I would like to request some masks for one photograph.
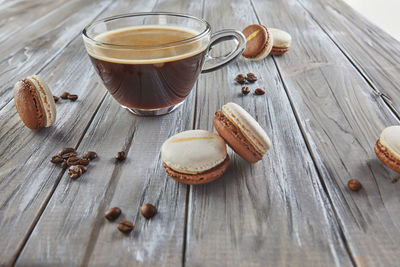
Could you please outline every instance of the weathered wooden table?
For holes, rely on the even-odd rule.
[[[400,183],[391,183],[397,176],[378,161],[373,151],[374,144],[382,129],[399,123],[400,99],[400,44],[339,0],[288,0],[180,1],[144,0],[130,1],[94,0],[40,0],[2,0],[0,4],[0,218],[0,265],[33,266],[130,266],[134,265],[163,266],[399,266],[400,224]],[[241,59],[223,69],[201,76],[190,96],[182,107],[170,115],[148,118],[133,116],[117,104],[98,81],[84,49],[80,32],[85,25],[99,18],[117,14],[152,10],[181,12],[203,17],[211,23],[214,31],[227,28],[243,29],[247,24],[260,23],[288,31],[293,37],[292,49],[285,55],[256,62]],[[212,120],[215,111],[228,101],[239,103],[255,116],[271,138],[273,146],[262,162],[251,166],[231,151],[231,166],[221,179],[203,186],[185,186],[167,177],[160,160],[160,145],[171,135],[187,129],[213,129]],[[32,132],[20,122],[13,102],[12,89],[15,81],[33,74],[38,74],[47,80],[55,96],[66,90],[79,95],[78,102],[63,101],[57,104],[58,119],[53,127]],[[94,149],[100,156],[79,180],[71,180],[63,170],[48,161],[61,147],[74,146],[81,152]],[[261,79],[256,83],[267,90],[264,96],[242,96],[233,79],[237,73],[255,72]],[[121,234],[115,224],[104,219],[103,213],[111,206],[121,206],[124,218],[134,221],[135,229],[129,236]],[[146,201],[155,204],[159,212],[152,220],[146,220],[139,213],[139,206]],[[356,193],[348,190],[346,184],[351,177],[361,180],[364,189]],[[115,164],[113,157],[121,149],[129,154],[125,163]]]

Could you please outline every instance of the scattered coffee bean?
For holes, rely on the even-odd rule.
[[[68,176],[69,174],[70,178],[75,179],[79,178],[82,174],[82,169],[77,166],[71,166],[68,171]]]
[[[240,84],[244,84],[246,80],[245,76],[242,74],[238,74],[235,79],[236,82]]]
[[[255,94],[258,95],[264,95],[265,93],[265,91],[263,89],[259,88],[258,87],[255,91]]]
[[[70,147],[66,147],[68,148],[64,148],[59,151],[58,155],[62,156],[63,155],[67,153],[74,152],[75,152],[75,149]]]
[[[242,94],[245,95],[249,94],[250,90],[250,88],[246,86],[244,87],[242,87],[241,91],[242,89]]]
[[[88,158],[81,158],[78,163],[80,164],[78,165],[84,165],[85,166],[89,165],[90,161]]]
[[[117,153],[116,157],[115,157],[117,161],[124,161],[126,158],[126,153],[125,151],[121,151]]]
[[[106,211],[105,216],[106,219],[110,220],[114,220],[119,217],[121,213],[121,209],[117,207],[113,207]]]
[[[353,191],[357,191],[361,189],[362,185],[361,184],[358,180],[354,179],[350,179],[348,182],[348,188]]]
[[[72,157],[76,157],[77,155],[77,153],[75,152],[68,152],[70,153],[66,153],[61,156],[62,158],[66,160]]]
[[[64,169],[68,167],[66,160],[64,160],[61,164],[61,168],[62,168]]]
[[[62,157],[58,155],[54,156],[53,156],[50,161],[53,163],[57,164],[58,163],[62,163],[64,161]]]
[[[125,233],[129,233],[133,230],[134,226],[132,222],[126,220],[122,220],[118,225],[117,227],[121,232]]]
[[[256,75],[252,73],[248,73],[245,79],[249,82],[251,83],[255,83],[253,82],[257,81],[257,77]]]
[[[400,176],[392,180],[392,182],[393,184],[397,183],[400,179]]]
[[[71,93],[65,92],[64,92],[59,96],[63,99],[68,99],[68,97],[70,94]]]
[[[57,102],[59,99],[59,97],[55,96],[53,96],[54,101]]]
[[[67,161],[67,165],[70,166],[79,165],[80,158],[75,156],[68,158]]]
[[[70,94],[70,96],[69,94],[67,98],[72,101],[76,101],[78,99],[78,95],[74,94]]]
[[[83,174],[84,173],[87,171],[87,167],[83,165],[73,165],[76,166],[79,168],[81,168]]]
[[[152,204],[148,203],[146,203],[141,206],[140,210],[143,216],[148,219],[152,218],[157,212],[157,210]]]
[[[96,158],[97,158],[97,153],[93,151],[89,151],[85,153],[84,152],[83,158],[88,158],[86,159],[92,160]]]

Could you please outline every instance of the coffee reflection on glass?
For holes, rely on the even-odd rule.
[[[86,47],[90,58],[98,74],[109,92],[122,105],[135,114],[144,115],[158,115],[169,113],[182,103],[189,94],[202,70],[210,42],[210,27],[205,21],[190,16],[178,14],[140,13],[117,16],[103,20],[86,27],[83,33]],[[216,68],[224,64],[216,64],[222,62],[214,62],[211,67]],[[138,16],[142,16],[140,21],[136,21]],[[224,65],[232,59],[225,60]],[[104,25],[99,24],[101,21]]]

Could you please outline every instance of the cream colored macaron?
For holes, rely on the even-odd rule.
[[[177,181],[188,184],[201,184],[210,182],[221,176],[227,167],[229,162],[229,158],[227,154],[226,143],[218,134],[203,130],[190,130],[176,134],[165,141],[161,149],[161,156],[168,175]]]
[[[273,37],[273,47],[270,53],[272,55],[281,55],[288,51],[289,50],[291,45],[292,39],[290,34],[282,30],[274,28],[270,28],[270,31]]]
[[[386,166],[390,168],[399,173],[400,173],[400,126],[391,126],[384,129],[381,134],[375,145],[374,149],[377,156]]]
[[[256,162],[262,159],[263,155],[268,151],[271,146],[271,142],[267,134],[255,119],[245,110],[240,106],[231,102],[224,105],[221,110],[216,112],[213,123],[217,131],[234,150],[244,159],[252,163]]]

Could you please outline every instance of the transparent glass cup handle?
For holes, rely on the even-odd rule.
[[[231,29],[226,29],[217,32],[212,35],[210,41],[209,50],[215,45],[221,42],[231,40],[235,40],[237,44],[236,48],[232,51],[226,55],[218,57],[213,57],[208,54],[206,58],[202,69],[202,73],[210,72],[218,69],[228,64],[234,60],[244,52],[246,45],[246,40],[244,35],[239,31]]]

